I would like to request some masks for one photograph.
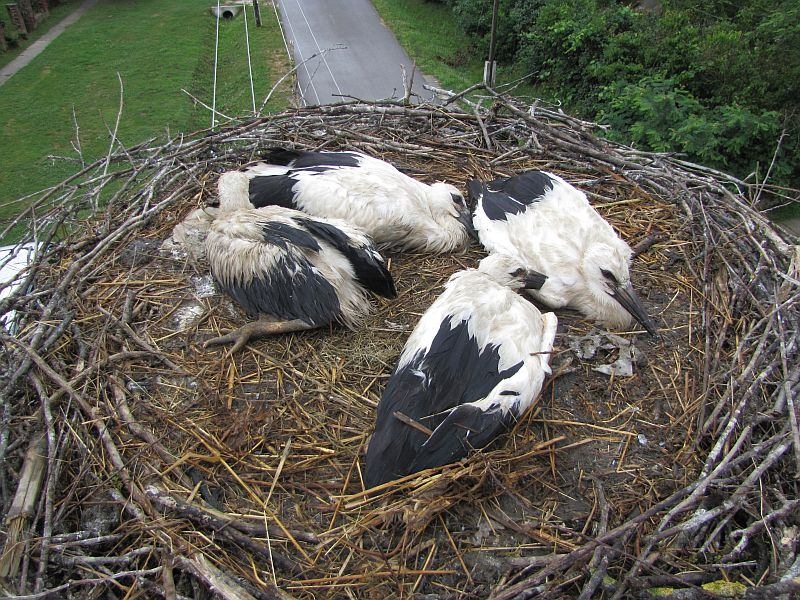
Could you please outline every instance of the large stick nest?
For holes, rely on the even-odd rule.
[[[116,150],[37,199],[24,217],[35,217],[38,251],[0,308],[16,325],[3,334],[0,458],[5,547],[0,569],[6,591],[35,597],[424,598],[647,597],[656,589],[669,597],[705,597],[720,590],[760,597],[800,590],[798,549],[800,449],[797,403],[799,295],[797,250],[750,206],[756,192],[732,178],[679,160],[611,144],[594,135],[591,124],[494,96],[490,110],[360,103],[295,110],[159,144]],[[257,341],[232,358],[223,349],[203,350],[202,341],[242,324],[244,317],[214,291],[202,255],[173,241],[173,229],[193,210],[212,204],[217,174],[258,159],[262,151],[277,145],[308,149],[357,149],[384,158],[419,179],[457,184],[537,168],[555,171],[586,190],[595,206],[636,250],[632,281],[663,332],[657,340],[629,332],[606,333],[574,314],[560,311],[552,373],[535,408],[493,446],[461,462],[364,493],[359,469],[378,399],[409,332],[453,272],[477,264],[481,250],[446,256],[405,254],[389,256],[400,294],[396,301],[380,301],[363,330],[333,328]]]

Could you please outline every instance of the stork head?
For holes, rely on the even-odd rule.
[[[220,210],[225,211],[229,211],[247,209],[253,208],[249,200],[249,177],[245,173],[237,171],[228,171],[220,175],[217,185],[220,205]]]
[[[507,255],[493,253],[481,260],[478,267],[479,271],[485,274],[496,282],[515,290],[530,289],[540,289],[548,277],[534,270],[525,268],[517,259]]]
[[[437,182],[430,185],[431,193],[431,198],[436,204],[447,216],[446,218],[453,217],[457,222],[459,227],[473,240],[477,240],[477,233],[472,223],[472,215],[463,194],[453,185],[442,182]]]
[[[625,327],[630,325],[632,318],[642,325],[650,335],[655,336],[657,332],[656,325],[645,309],[642,302],[632,287],[629,268],[631,253],[630,248],[624,242],[615,246],[603,243],[594,244],[585,254],[583,268],[589,292],[594,299],[593,305],[595,318],[611,326]]]

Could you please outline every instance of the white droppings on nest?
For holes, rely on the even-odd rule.
[[[497,529],[502,530],[506,528],[494,521],[491,522],[487,519],[482,519],[478,522],[477,529],[473,536],[473,542],[478,548],[488,544],[492,545],[498,541]]]
[[[172,328],[178,331],[186,331],[198,325],[202,319],[205,313],[205,309],[198,301],[184,301],[175,311],[172,316],[171,322]]]
[[[193,210],[184,220],[173,228],[172,235],[163,242],[160,249],[161,254],[173,260],[190,262],[205,269],[205,240],[210,224],[215,220],[216,208],[206,208]],[[195,275],[190,278],[193,288],[193,299],[183,300],[170,317],[170,329],[181,332],[187,331],[197,326],[205,316],[206,312],[202,299],[214,296],[217,292],[213,278],[209,272],[203,275]]]
[[[208,274],[209,275],[197,276],[192,277],[191,280],[195,288],[195,298],[200,299],[213,296],[217,294],[217,290],[212,276]]]
[[[188,255],[184,248],[180,246],[174,241],[171,236],[163,241],[159,249],[159,254],[166,258],[177,261],[184,261],[187,259]]]
[[[171,317],[171,328],[177,331],[187,331],[197,326],[205,316],[206,312],[206,307],[202,299],[215,296],[217,292],[213,277],[209,274],[192,276],[190,280],[193,286],[193,294],[194,298],[182,301],[180,306],[175,310]]]

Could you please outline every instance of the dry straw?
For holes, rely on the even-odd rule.
[[[720,588],[765,597],[800,589],[797,532],[800,443],[795,401],[798,387],[798,251],[751,207],[748,199],[770,191],[667,155],[645,153],[601,140],[592,125],[543,108],[530,109],[505,97],[490,96],[491,108],[361,103],[295,110],[179,139],[118,150],[37,198],[21,221],[33,219],[39,250],[15,292],[0,302],[0,314],[16,313],[17,330],[3,332],[0,496],[5,512],[1,573],[5,594],[28,597],[186,598],[529,598],[647,596],[654,587],[673,597],[698,598]],[[356,149],[383,157],[417,178],[456,183],[537,168],[555,171],[587,191],[593,203],[636,249],[633,281],[663,331],[659,340],[624,332],[637,351],[633,376],[605,375],[593,369],[618,359],[620,342],[575,315],[561,313],[551,376],[536,407],[491,448],[459,463],[410,477],[365,493],[360,463],[382,389],[410,330],[453,272],[476,265],[479,249],[452,256],[391,255],[400,297],[379,303],[363,331],[335,328],[254,342],[233,358],[201,342],[242,322],[227,300],[204,291],[208,273],[203,261],[161,247],[188,212],[213,202],[217,174],[253,161],[273,145],[312,149]]]

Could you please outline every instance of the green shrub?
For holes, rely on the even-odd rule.
[[[517,54],[524,35],[534,23],[535,11],[541,0],[500,0],[498,4],[498,16],[496,28],[495,59],[499,62],[511,62]],[[488,56],[490,43],[493,6],[493,0],[448,0],[447,3],[451,6],[453,14],[462,30],[473,38],[473,43],[476,52],[482,56]]]
[[[604,107],[598,114],[599,119],[611,125],[612,136],[623,142],[642,148],[665,152],[674,151],[707,165],[746,177],[757,167],[752,157],[761,157],[759,162],[770,161],[783,127],[781,116],[777,111],[754,111],[736,104],[707,108],[690,93],[671,80],[647,77],[634,84],[620,84],[608,86],[600,96]],[[792,175],[792,160],[786,156],[789,148],[785,148],[772,175],[782,179]],[[767,166],[760,165],[762,177]]]
[[[681,152],[690,160],[727,170],[744,179],[758,169],[762,176],[781,139],[781,148],[772,171],[773,182],[800,187],[800,4],[795,0],[703,0],[662,0],[661,10],[645,12],[632,9],[633,2],[604,0],[501,0],[497,58],[522,65],[536,87],[547,90],[548,98],[562,101],[570,111],[611,124],[613,137],[644,149]],[[465,32],[473,36],[477,44],[487,44],[492,2],[485,0],[447,0]]]
[[[516,60],[522,62],[538,84],[556,91],[567,104],[587,112],[596,104],[599,87],[617,79],[627,80],[641,75],[637,36],[632,24],[642,16],[624,5],[602,6],[598,0],[577,0],[567,3],[550,0],[542,0],[536,12],[533,27],[525,33]]]
[[[17,29],[6,26],[4,29],[4,37],[6,41],[9,48],[14,48],[18,46],[20,42],[20,35]]]

